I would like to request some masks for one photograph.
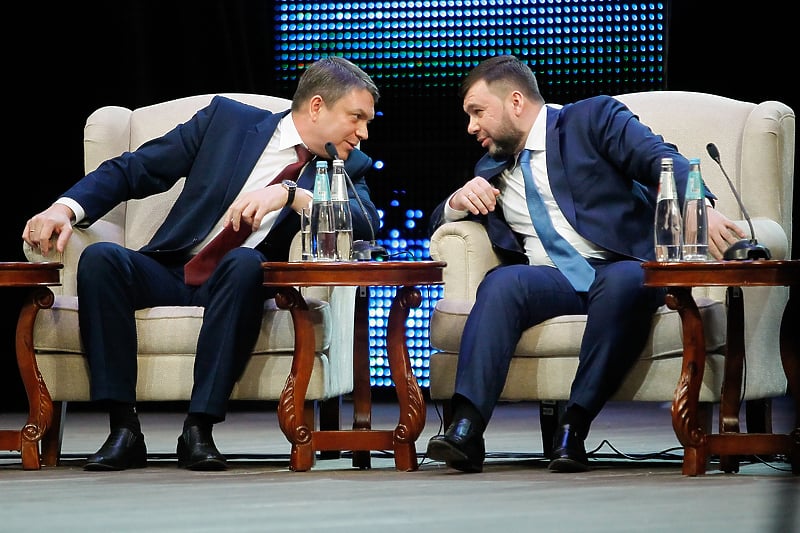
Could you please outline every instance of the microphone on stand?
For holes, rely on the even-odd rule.
[[[758,244],[751,219],[732,181],[729,177],[721,163],[719,151],[714,143],[708,143],[706,147],[709,156],[717,163],[726,179],[733,194],[749,226],[751,237],[750,239],[743,239],[731,245],[723,254],[723,260],[729,260],[766,259],[771,259],[771,254],[768,248],[762,245]]]
[[[375,232],[371,222],[370,217],[366,211],[362,202],[346,170],[345,169],[344,173],[348,186],[353,192],[358,205],[368,225],[370,232],[371,241],[359,240],[353,241],[352,248],[352,258],[358,261],[367,261],[388,256],[388,254],[385,248],[376,244]],[[333,159],[340,160],[335,145],[331,142],[327,142],[324,147],[327,154]]]

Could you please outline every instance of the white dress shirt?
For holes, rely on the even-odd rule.
[[[531,150],[531,168],[535,184],[544,202],[556,230],[561,235],[585,257],[602,259],[611,256],[608,252],[580,236],[567,220],[555,201],[550,185],[546,162],[546,122],[547,108],[543,106],[533,125],[525,144],[525,149]],[[504,170],[497,178],[496,185],[501,192],[497,200],[507,222],[514,232],[523,236],[525,252],[531,265],[555,266],[545,250],[533,226],[525,195],[524,179],[520,166],[516,165],[512,168]],[[445,205],[444,216],[446,221],[453,221],[465,218],[469,212],[449,208],[449,200]]]

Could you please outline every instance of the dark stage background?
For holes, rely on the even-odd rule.
[[[0,233],[0,261],[24,260],[20,236],[27,218],[43,209],[83,174],[82,137],[85,118],[99,106],[116,105],[134,108],[188,95],[223,92],[252,92],[291,97],[293,91],[275,79],[273,44],[273,2],[237,0],[201,1],[116,0],[112,2],[16,3],[6,8],[7,26],[18,30],[4,32],[5,115],[11,128],[6,134],[6,192],[3,196],[7,221]],[[800,108],[797,90],[789,82],[796,44],[796,25],[782,2],[753,3],[733,11],[726,2],[671,1],[666,46],[665,89],[714,93],[748,101],[781,100],[796,111]],[[404,209],[413,208],[423,212],[419,227],[425,227],[429,211],[459,184],[471,176],[471,168],[481,149],[465,131],[466,120],[454,89],[383,89],[377,110],[404,115],[404,126],[379,118],[373,123],[365,149],[372,157],[397,160],[400,171],[369,181],[377,206],[386,207],[396,200]],[[3,289],[0,298],[0,412],[26,408],[14,357],[14,330],[22,294],[15,289]],[[560,104],[589,94],[547,94],[547,79],[540,75],[546,99]],[[799,193],[795,184],[795,206]]]

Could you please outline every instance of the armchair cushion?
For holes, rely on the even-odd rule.
[[[548,358],[569,357],[575,355],[575,339],[582,339],[586,322],[585,315],[563,315],[545,321],[525,331],[516,347],[515,357],[537,357]],[[458,352],[460,345],[460,339],[468,314],[472,307],[472,302],[445,299],[440,301],[432,318],[432,328],[431,343],[443,351]],[[683,354],[682,338],[674,333],[681,328],[679,314],[662,305],[656,313],[649,340],[640,356],[643,359],[656,359]],[[706,347],[709,352],[725,346],[725,311],[723,303],[709,298],[698,298],[697,303],[704,325]]]
[[[160,306],[136,311],[137,334],[140,354],[179,354],[193,356],[203,313],[203,307],[187,306]],[[74,296],[58,297],[49,313],[42,313],[41,319],[37,319],[34,331],[36,349],[43,353],[60,351],[72,353],[84,353],[78,325],[78,298]],[[294,350],[294,329],[289,311],[279,310],[273,298],[265,303],[265,315],[253,354],[290,351]],[[331,320],[329,303],[325,301],[309,298],[308,303],[315,330],[316,351],[323,352],[329,348]]]

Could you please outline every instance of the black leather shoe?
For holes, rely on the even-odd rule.
[[[227,466],[225,457],[219,452],[214,443],[211,433],[211,429],[198,426],[188,426],[179,437],[177,447],[178,467],[199,471],[212,471],[225,470]]]
[[[431,438],[428,443],[426,455],[433,460],[444,462],[450,467],[463,472],[472,473],[482,472],[485,455],[485,445],[483,434],[477,430],[475,424],[470,420],[465,418],[453,422],[448,428],[444,435],[438,435]]]
[[[564,424],[558,428],[554,436],[553,445],[553,450],[549,467],[550,471],[568,473],[583,472],[589,469],[588,460],[583,439],[579,437],[569,424]]]
[[[98,451],[88,456],[83,469],[89,471],[117,471],[132,468],[145,468],[147,459],[147,453],[143,433],[137,433],[127,428],[118,428],[112,431],[104,443]]]

